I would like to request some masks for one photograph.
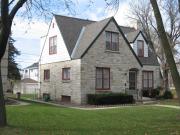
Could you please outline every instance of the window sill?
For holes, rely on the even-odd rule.
[[[70,80],[62,80],[62,83],[70,83],[72,81]]]
[[[111,92],[111,89],[96,89],[96,92]]]
[[[121,52],[117,51],[107,50],[104,51],[107,53],[115,53],[119,54]]]

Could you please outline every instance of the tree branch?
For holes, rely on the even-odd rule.
[[[27,0],[19,0],[16,5],[15,5],[11,11],[9,17],[10,15],[10,20],[12,21],[14,17],[18,10],[22,7],[25,2],[27,2]]]

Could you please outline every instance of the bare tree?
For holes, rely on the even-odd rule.
[[[171,49],[171,46],[167,36],[166,31],[165,31],[163,22],[159,8],[156,0],[150,0],[151,4],[152,5],[155,17],[157,26],[157,28],[160,40],[162,44],[161,44],[164,50],[166,58],[170,68],[171,73],[173,80],[176,90],[179,100],[180,103],[180,78],[176,65]]]
[[[166,57],[165,57],[163,48],[162,47],[160,39],[159,41],[159,36],[156,24],[155,23],[155,19],[153,15],[152,16],[153,11],[149,2],[150,1],[143,0],[141,0],[136,3],[133,0],[133,3],[130,3],[131,11],[130,10],[131,16],[129,16],[129,18],[136,22],[140,22],[142,29],[146,36],[149,43],[149,45],[156,54],[160,61],[161,68],[163,72],[163,80],[164,88],[166,91],[169,90],[169,83],[168,79],[169,67],[167,63]],[[161,3],[161,8],[167,19],[165,19],[166,25],[166,33],[168,36],[171,46],[172,51],[174,55],[177,55],[178,51],[177,51],[176,47],[179,43],[180,39],[180,17],[178,13],[178,6],[177,0],[166,0],[162,2]]]
[[[1,15],[0,24],[0,63],[5,52],[12,26],[14,17],[18,14],[21,16],[27,17],[31,22],[33,16],[34,17],[44,16],[46,18],[47,16],[52,14],[54,10],[60,8],[66,10],[73,15],[74,11],[72,7],[75,5],[72,0],[52,0],[54,1],[48,0],[1,0],[0,2],[1,2],[0,6],[1,12],[0,17]],[[6,126],[7,124],[6,116],[5,103],[4,98],[2,81],[1,74],[1,70],[0,71],[0,127]],[[18,12],[21,7],[25,8],[24,9],[24,10],[19,13]]]

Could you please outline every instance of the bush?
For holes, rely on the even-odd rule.
[[[166,99],[173,99],[173,95],[171,91],[165,91],[163,95],[163,98]]]
[[[142,91],[143,93],[143,97],[147,97],[154,98],[159,97],[160,91],[161,90],[157,88],[157,89],[148,90],[144,90]]]
[[[132,95],[128,95],[123,93],[105,93],[101,94],[89,94],[87,95],[88,103],[88,104],[97,105],[105,105],[120,104],[127,104],[134,103],[134,100]]]

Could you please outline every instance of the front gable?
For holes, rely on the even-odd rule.
[[[138,43],[137,45],[138,40],[143,41],[144,45],[144,57],[148,57],[149,56],[148,53],[148,43],[145,37],[141,31],[137,34],[137,35],[134,40],[131,44],[131,45],[133,49],[137,56],[137,49]]]
[[[121,30],[117,24],[117,23],[113,17],[112,17],[102,29],[99,33],[98,35],[91,43],[81,56],[82,60],[84,56],[85,57],[88,57],[88,54],[92,53],[91,55],[97,56],[98,55],[99,55],[98,59],[99,58],[105,59],[105,57],[113,58],[110,61],[113,59],[120,59],[117,61],[124,61],[125,63],[129,61],[126,58],[130,57],[131,60],[132,58],[134,62],[133,63],[138,66],[142,66],[141,62],[140,62],[135,53],[131,47],[129,43]],[[114,52],[112,51],[106,50],[106,31],[118,33],[119,35],[119,50],[118,52]]]
[[[41,64],[45,64],[50,63],[64,61],[69,60],[71,59],[66,46],[61,33],[59,29],[55,18],[53,18],[50,24],[48,31],[47,36],[46,36],[42,38],[41,39],[41,52],[42,50],[41,59]],[[50,39],[51,37],[55,37],[56,36],[57,38],[57,50],[55,54],[50,54],[49,46],[50,44]]]

